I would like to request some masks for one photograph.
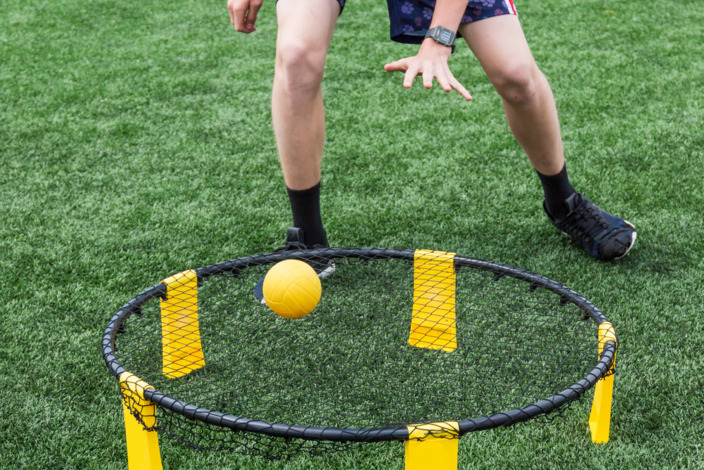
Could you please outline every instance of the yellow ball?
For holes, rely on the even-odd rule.
[[[301,260],[285,260],[276,264],[268,271],[263,284],[263,295],[267,305],[272,310],[280,316],[288,318],[300,318],[312,312],[320,300],[322,289],[320,280],[317,274],[311,266]]]

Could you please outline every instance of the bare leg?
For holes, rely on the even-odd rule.
[[[559,124],[555,103],[549,84],[534,60],[517,17],[509,14],[463,25],[460,28],[462,35],[486,72],[488,77],[502,98],[509,125],[515,137],[526,153],[534,168],[543,175],[554,175],[560,172],[564,165],[564,156]]]
[[[636,233],[633,225],[604,211],[575,191],[569,184],[564,167],[564,155],[557,113],[552,92],[546,79],[535,63],[518,20],[515,16],[506,15],[492,18],[461,26],[461,33],[481,64],[490,80],[502,98],[505,111],[511,130],[540,176],[545,194],[545,207],[551,222],[559,229],[580,243],[593,257],[603,260],[612,260],[625,256],[636,241]]]
[[[321,164],[325,134],[324,112],[321,85],[326,56],[340,10],[338,3],[334,0],[280,0],[277,5],[278,31],[275,75],[272,96],[272,119],[285,182],[289,189],[300,190],[310,188],[320,181]]]

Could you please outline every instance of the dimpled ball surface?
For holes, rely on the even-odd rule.
[[[319,302],[322,290],[320,280],[317,274],[311,266],[301,260],[285,260],[276,264],[268,271],[263,284],[263,293],[267,306],[277,314],[287,318],[300,318],[312,312]]]

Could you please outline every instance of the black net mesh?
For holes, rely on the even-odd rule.
[[[322,298],[313,313],[296,320],[281,318],[254,298],[253,288],[274,262],[261,263],[261,258],[233,264],[231,269],[210,276],[206,267],[197,287],[197,330],[192,329],[192,306],[183,298],[173,307],[180,319],[169,327],[164,324],[159,299],[149,300],[121,324],[114,342],[115,358],[124,367],[167,397],[205,409],[196,420],[171,400],[158,400],[156,426],[160,432],[198,449],[225,449],[280,459],[301,452],[322,453],[345,448],[353,443],[301,439],[300,428],[291,428],[287,438],[266,435],[267,425],[254,423],[238,430],[233,417],[312,428],[347,428],[379,430],[416,424],[474,419],[523,407],[556,395],[588,375],[597,362],[597,322],[581,303],[545,287],[552,282],[543,278],[519,279],[506,274],[503,267],[490,263],[453,270],[449,281],[443,281],[441,272],[425,283],[415,280],[420,270],[411,257],[403,260],[396,252],[358,250],[351,258],[331,249],[317,262],[326,267],[334,257],[335,273],[322,280]],[[128,390],[122,397],[141,422],[153,426],[153,421],[144,419],[145,410]],[[409,345],[414,322],[420,335],[430,339],[420,346]],[[172,366],[164,366],[165,342],[175,345]],[[366,432],[355,440],[377,440],[382,433]],[[442,284],[455,288],[455,300],[448,299]],[[199,340],[203,361],[192,358]],[[170,367],[183,367],[169,378],[163,374]],[[457,346],[443,349],[454,336]],[[290,253],[276,256],[304,257],[309,255]],[[440,326],[427,329],[429,322]]]

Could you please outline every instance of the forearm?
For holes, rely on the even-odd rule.
[[[455,32],[458,30],[460,23],[468,4],[468,0],[437,0],[433,16],[430,27],[442,26]]]

